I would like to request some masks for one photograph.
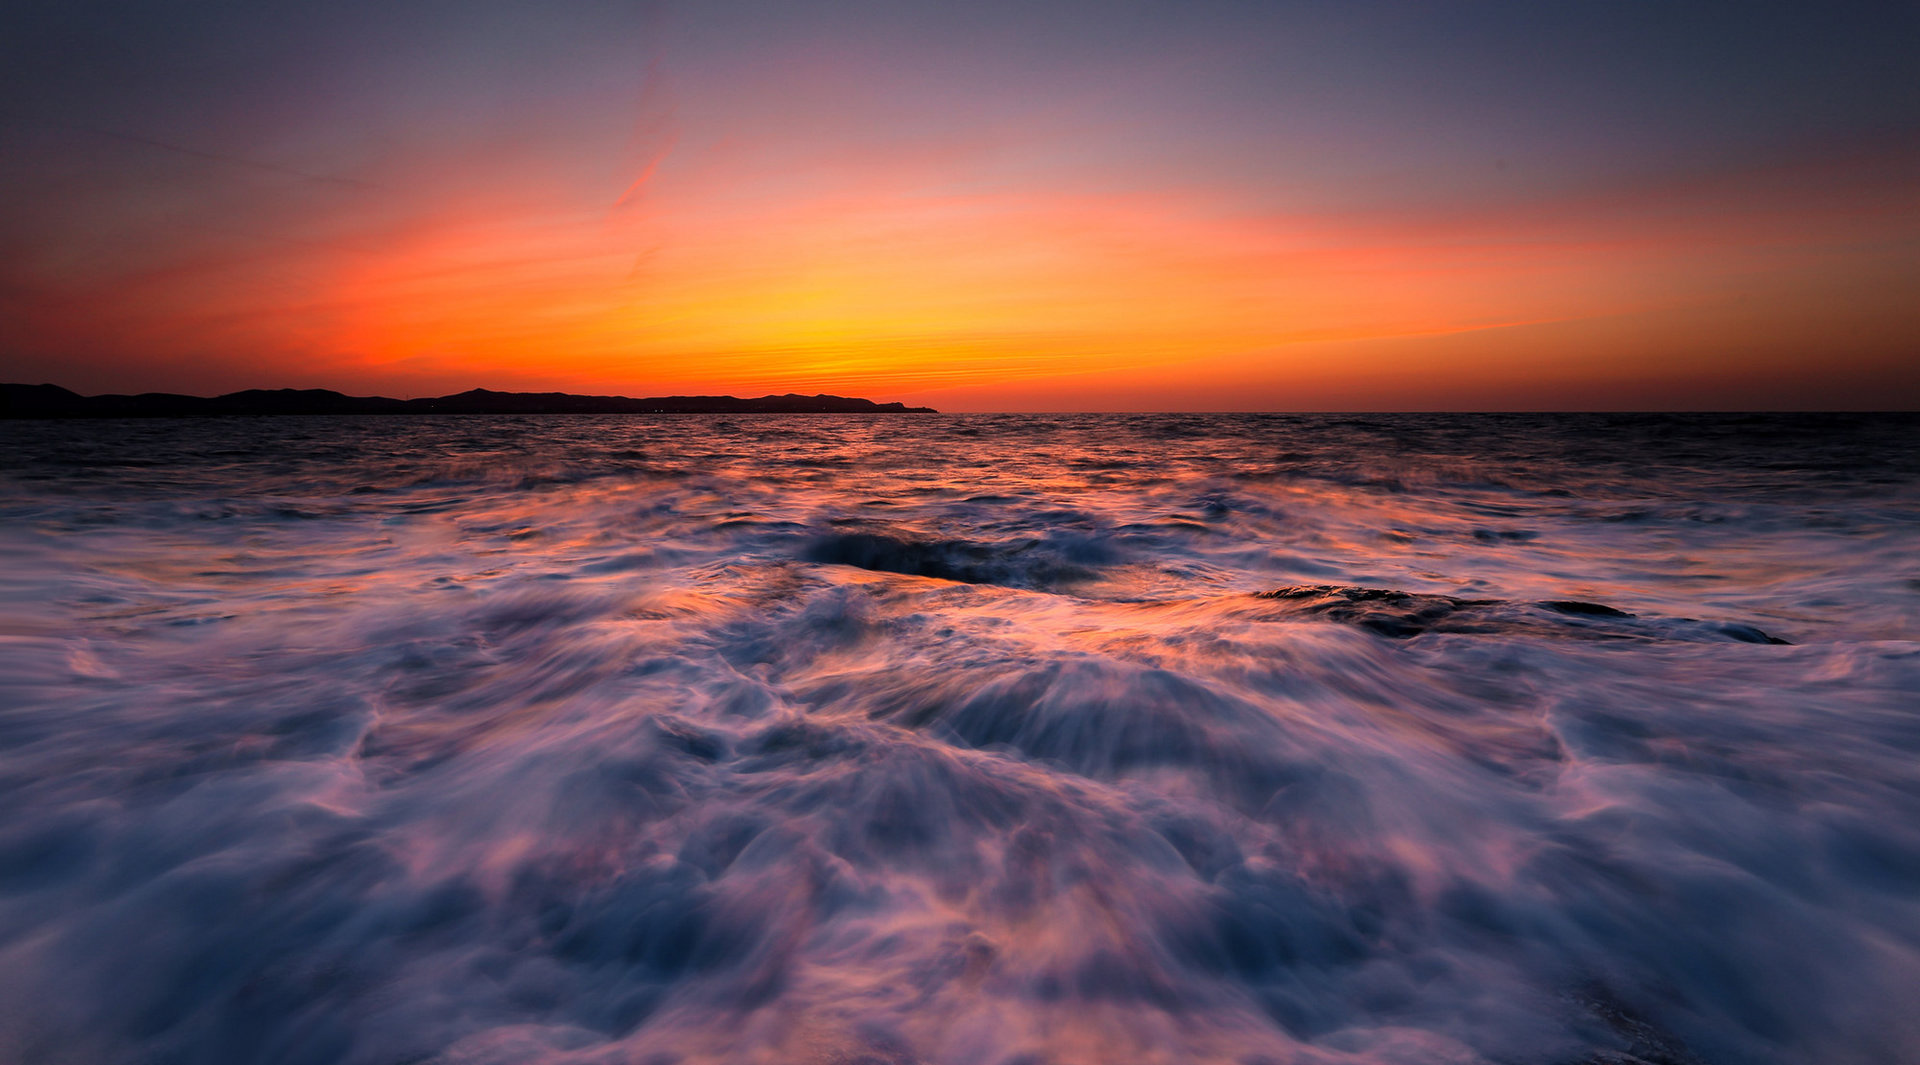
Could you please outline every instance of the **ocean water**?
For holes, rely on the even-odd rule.
[[[0,1060],[53,1063],[1193,1063],[1876,1063],[1920,1061],[1920,428],[1914,417],[940,416],[923,417],[280,419],[0,424]]]

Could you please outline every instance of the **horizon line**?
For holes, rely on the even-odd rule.
[[[81,399],[168,397],[213,401],[247,393],[327,393],[352,400],[414,402],[452,398],[479,392],[505,396],[554,396],[572,399],[629,401],[706,399],[745,402],[791,398],[863,401],[878,406],[900,405],[914,412],[969,416],[1154,415],[1185,416],[1224,415],[1320,415],[1324,416],[1427,415],[1746,415],[1831,414],[1876,415],[1920,414],[1920,408],[1806,407],[1467,408],[1455,407],[1150,409],[1146,408],[1103,408],[999,410],[938,410],[899,400],[883,400],[825,392],[770,392],[757,396],[718,392],[695,392],[648,396],[559,390],[511,391],[478,385],[464,390],[433,395],[401,396],[350,393],[322,386],[249,387],[210,395],[156,390],[86,394],[46,381],[36,383],[0,382],[0,389],[56,389]],[[392,412],[453,414],[472,413],[481,416],[627,416],[669,414],[696,416],[862,413],[870,412],[713,412],[664,410],[621,412]],[[372,412],[281,413],[286,417],[371,416]],[[271,413],[229,416],[276,416]]]

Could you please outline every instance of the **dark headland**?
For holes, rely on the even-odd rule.
[[[748,398],[728,396],[677,396],[642,398],[545,393],[501,392],[479,389],[439,397],[402,400],[384,397],[356,397],[325,389],[245,390],[209,398],[167,393],[83,396],[55,385],[0,384],[0,419],[188,417],[282,415],[555,414],[653,414],[936,413],[932,408],[828,395],[805,396],[794,394]]]

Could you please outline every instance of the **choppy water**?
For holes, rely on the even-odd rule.
[[[1920,1061],[1920,423],[1910,418],[938,417],[294,419],[0,425],[0,1060],[43,1062],[622,1062],[1055,1063],[1168,1062],[1828,1063]]]

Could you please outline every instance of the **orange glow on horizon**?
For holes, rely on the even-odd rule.
[[[991,409],[1073,406],[1076,388],[1102,392],[1097,405],[1278,406],[1337,403],[1355,384],[1504,395],[1516,373],[1558,388],[1580,386],[1582,336],[1629,341],[1608,356],[1614,377],[1661,371],[1708,341],[1717,351],[1778,332],[1780,313],[1818,298],[1869,304],[1886,336],[1864,338],[1876,352],[1915,332],[1898,313],[1899,249],[1873,257],[1890,211],[1850,212],[1842,202],[1783,202],[1728,183],[1617,202],[1536,205],[1470,214],[1340,216],[1228,213],[1198,195],[943,188],[908,170],[808,194],[702,186],[696,174],[661,173],[656,159],[611,207],[563,210],[551,189],[486,190],[332,240],[258,247],[124,279],[115,319],[70,322],[73,333],[109,329],[185,360],[220,345],[298,354],[309,381],[351,391],[534,388],[617,394],[831,392]],[[1515,358],[1508,334],[1553,326],[1558,361]],[[1920,199],[1910,192],[1891,205],[1894,217],[1910,217]],[[1778,293],[1783,301],[1738,309],[1754,293]]]
[[[1575,408],[1626,403],[1669,407],[1920,405],[1920,97],[1903,71],[1912,18],[1863,9],[1814,20],[1773,10],[1734,20],[1688,7],[1519,7],[1464,16],[1444,5],[1031,5],[527,4],[490,2],[454,21],[433,5],[131,5],[138,17],[59,9],[21,20],[13,106],[0,115],[0,379],[45,381],[87,392],[307,387],[415,398],[480,387],[609,394],[830,392],[962,410]]]

